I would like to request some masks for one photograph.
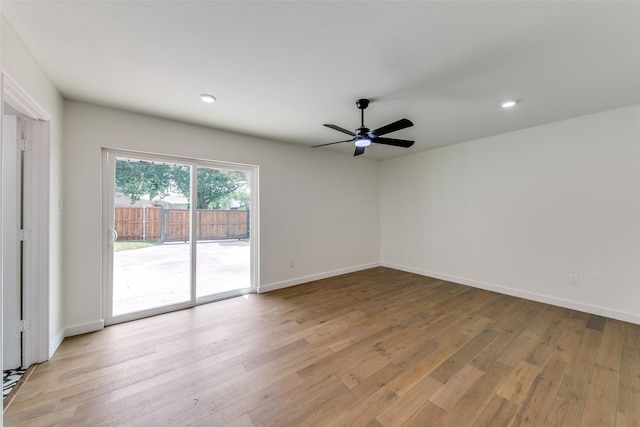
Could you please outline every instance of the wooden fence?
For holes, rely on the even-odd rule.
[[[190,232],[190,211],[183,209],[165,209],[158,207],[118,206],[115,210],[115,227],[118,234],[118,240],[133,240],[166,242],[179,241],[188,241]],[[205,240],[241,239],[249,237],[249,210],[197,210],[198,221],[197,240]]]

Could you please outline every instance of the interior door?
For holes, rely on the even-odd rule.
[[[18,141],[18,118],[14,115],[3,115],[2,154],[2,184],[3,202],[2,209],[3,267],[2,271],[3,289],[2,301],[3,307],[3,370],[15,369],[21,366],[21,335],[18,331],[18,325],[21,318],[21,254],[18,231],[21,227],[20,223],[22,198],[21,169],[22,163],[19,158]]]

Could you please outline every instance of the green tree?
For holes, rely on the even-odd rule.
[[[197,209],[230,209],[235,201],[241,205],[247,205],[249,200],[249,193],[247,189],[247,180],[245,172],[220,170],[206,167],[199,167],[197,173]],[[177,187],[180,193],[189,199],[190,183],[189,173],[180,171],[173,176]]]
[[[190,200],[190,167],[186,166],[155,163],[131,160],[117,160],[115,185],[116,190],[130,197],[132,205],[145,195],[149,195],[151,199],[164,197],[173,192],[177,192]],[[197,209],[230,209],[234,203],[246,206],[249,202],[249,196],[247,177],[245,172],[220,170],[206,167],[199,167],[197,174]]]
[[[116,160],[115,185],[115,189],[120,192],[130,197],[132,205],[144,195],[149,195],[151,199],[158,198],[162,198],[168,195],[172,188],[175,165],[159,164],[141,161]]]

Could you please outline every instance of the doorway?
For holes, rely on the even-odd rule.
[[[103,246],[105,267],[105,324],[112,324],[194,306],[196,304],[213,301],[254,291],[257,283],[257,209],[253,209],[257,195],[257,167],[250,166],[109,150],[103,150],[105,241]]]
[[[29,366],[48,359],[48,328],[40,329],[48,323],[48,213],[48,122],[31,118],[6,102],[3,106],[2,130],[2,283],[3,371]]]
[[[0,257],[2,261],[0,265],[0,301],[0,328],[3,336],[0,360],[3,367],[3,402],[13,392],[16,382],[31,365],[49,360],[49,184],[50,116],[3,70],[0,74],[0,129],[0,172],[2,187],[0,198]]]

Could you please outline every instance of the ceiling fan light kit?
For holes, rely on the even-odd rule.
[[[202,102],[210,104],[215,102],[217,99],[216,97],[210,94],[208,94],[204,93],[200,95],[200,100],[201,98]]]
[[[361,126],[353,132],[333,124],[323,124],[325,126],[354,137],[351,139],[312,146],[313,148],[347,142],[354,142],[355,148],[354,157],[364,153],[366,147],[374,143],[382,144],[406,148],[410,147],[415,143],[413,141],[381,137],[384,135],[413,126],[413,124],[409,119],[404,118],[374,130],[371,130],[364,125],[364,111],[370,103],[370,99],[357,99],[356,104],[357,108],[361,110]]]
[[[515,100],[515,99],[513,100],[508,100],[504,101],[499,105],[504,109],[508,109],[512,108],[518,104],[519,102],[519,100]]]
[[[355,146],[358,147],[366,147],[370,145],[371,145],[372,140],[366,137],[359,137],[355,139]]]

